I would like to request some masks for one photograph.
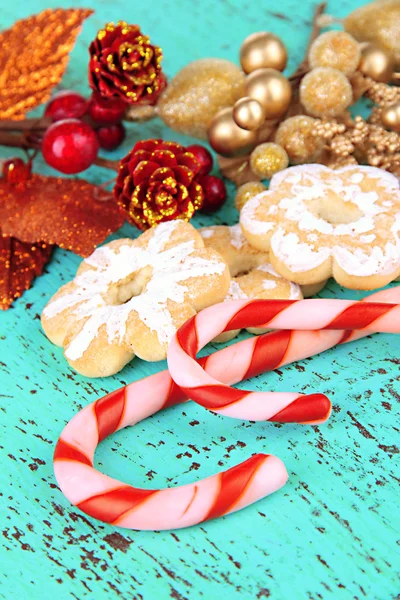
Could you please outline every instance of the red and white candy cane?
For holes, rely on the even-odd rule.
[[[113,432],[138,422],[160,410],[188,400],[183,391],[177,387],[166,370],[115,391],[85,407],[65,427],[57,444],[54,457],[54,468],[57,481],[63,493],[71,502],[88,515],[108,523],[139,530],[152,529],[174,529],[188,526],[238,510],[278,489],[286,482],[287,474],[283,463],[273,455],[258,454],[229,470],[192,484],[175,488],[156,490],[137,488],[108,477],[92,467],[97,444]],[[207,371],[224,382],[232,384],[243,379],[323,351],[342,341],[349,341],[368,335],[370,331],[356,332],[330,331],[313,332],[278,331],[237,343],[199,361]],[[269,420],[284,422],[300,422],[317,418],[315,413],[310,415],[307,406],[292,402],[282,411]],[[370,298],[385,302],[400,301],[400,287],[375,294]]]
[[[170,343],[168,350],[168,366],[171,376],[177,385],[193,400],[206,408],[230,417],[252,420],[268,420],[281,411],[290,403],[302,402],[307,398],[297,393],[283,392],[254,392],[236,389],[220,381],[202,366],[196,359],[196,354],[209,342],[222,332],[249,327],[267,327],[286,329],[295,326],[299,329],[367,329],[371,332],[383,331],[387,332],[400,333],[400,304],[393,304],[339,300],[302,300],[298,301],[274,300],[258,300],[240,301],[219,303],[202,311],[187,321],[178,331]],[[240,357],[242,379],[248,377],[251,372],[255,352],[250,360],[244,355]],[[288,351],[288,343],[282,338],[281,356],[282,360]],[[264,339],[259,338],[254,342],[255,347],[269,345]],[[301,331],[296,331],[297,338],[301,336]]]

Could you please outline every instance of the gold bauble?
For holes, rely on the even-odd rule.
[[[276,119],[282,116],[287,110],[290,104],[292,93],[292,89],[290,83],[287,78],[282,75],[279,71],[269,68],[256,70],[247,76],[245,85],[246,89],[246,95],[258,101],[265,109],[267,119]]]
[[[250,73],[259,68],[272,68],[282,72],[285,68],[287,63],[287,50],[284,44],[280,38],[269,32],[259,32],[251,35],[245,39],[240,48],[240,60],[244,73]]]
[[[257,132],[243,129],[236,124],[233,118],[233,113],[232,108],[225,108],[214,117],[208,130],[208,139],[210,144],[215,151],[222,156],[229,157],[234,157],[246,155],[253,149],[257,142]]]
[[[243,97],[236,102],[233,108],[233,117],[237,125],[242,128],[251,131],[259,129],[265,120],[266,114],[265,110],[261,104],[257,100],[247,97]]]
[[[292,164],[302,164],[308,162],[315,162],[322,150],[324,143],[323,139],[313,135],[315,129],[318,122],[317,120],[305,115],[296,115],[281,122],[276,132],[275,141],[284,148],[287,153]]]
[[[373,79],[374,81],[379,82],[388,83],[392,77],[395,63],[393,54],[387,49],[371,44],[367,44],[362,50],[360,63],[359,66],[359,70],[365,75]]]
[[[233,105],[240,97],[244,96],[244,75],[241,69],[229,61],[221,59],[209,58],[195,61],[184,67],[170,82],[157,103],[157,112],[166,125],[179,132],[203,139],[207,139],[207,130],[213,117],[223,108]]]
[[[308,72],[301,81],[299,89],[299,95],[300,101],[307,113],[313,116],[330,118],[335,117],[340,115],[349,107],[353,100],[353,91],[350,83],[347,77],[340,70],[330,67],[316,67]]]
[[[349,15],[344,21],[344,28],[348,32],[360,42],[371,42],[390,51],[394,54],[396,59],[400,56],[400,4],[399,0],[381,0],[379,1],[370,3],[357,9]]]
[[[250,167],[254,174],[262,179],[270,179],[276,173],[286,168],[289,163],[288,155],[282,146],[278,144],[270,142],[266,142],[257,146],[250,155]]]
[[[261,192],[266,190],[266,187],[260,182],[254,181],[250,181],[240,186],[237,190],[237,192],[234,200],[236,209],[240,212],[243,207],[250,199],[254,197]]]
[[[395,104],[391,105],[384,108],[381,113],[381,120],[384,127],[391,130],[396,132],[400,132],[400,102]]]
[[[347,32],[334,30],[326,32],[318,36],[311,45],[308,52],[308,60],[311,68],[321,67],[332,67],[341,71],[346,75],[350,75],[354,73],[359,65],[361,52],[360,51],[360,44]]]

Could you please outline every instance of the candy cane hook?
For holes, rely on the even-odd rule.
[[[172,379],[191,399],[208,409],[230,417],[252,420],[271,420],[288,406],[293,411],[297,407],[304,415],[303,404],[309,407],[314,403],[323,403],[327,398],[319,394],[307,396],[291,392],[255,392],[235,389],[209,373],[196,359],[197,353],[208,343],[223,332],[248,327],[269,327],[285,329],[295,326],[301,329],[338,329],[347,328],[400,333],[400,305],[369,301],[365,302],[341,300],[312,300],[299,301],[269,300],[232,301],[214,305],[202,311],[190,319],[177,331],[168,348],[168,366]],[[241,380],[253,375],[254,359],[267,363],[272,351],[275,360],[278,355],[281,362],[288,351],[292,336],[297,336],[297,344],[301,343],[301,331],[282,332],[279,337],[280,347],[271,349],[272,337],[262,337],[254,340],[254,349],[250,362],[247,355],[241,356]],[[307,342],[308,331],[303,342]]]
[[[57,444],[54,457],[54,468],[57,481],[65,496],[75,505],[90,516],[112,524],[135,529],[168,529],[184,527],[236,511],[280,488],[286,482],[287,474],[283,463],[275,456],[259,454],[229,470],[202,481],[177,488],[158,490],[147,490],[133,487],[104,475],[93,468],[94,453],[99,442],[115,431],[136,423],[159,410],[188,400],[183,391],[175,385],[167,371],[163,371],[140,381],[132,383],[92,403],[79,412],[66,426]],[[353,332],[333,331],[311,332],[283,332],[279,331],[239,342],[199,361],[207,371],[224,382],[232,384],[240,380],[323,351],[340,342],[347,342],[368,335],[369,331]],[[400,298],[400,286],[375,294],[369,298],[384,302],[398,302]],[[272,419],[284,422],[300,419],[291,406]],[[270,353],[259,352],[261,338],[269,341]],[[243,359],[246,355],[250,368],[243,372]],[[282,358],[282,339],[287,340],[287,348]]]

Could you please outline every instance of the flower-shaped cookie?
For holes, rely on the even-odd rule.
[[[322,165],[308,164],[289,168],[272,177],[269,190],[259,194],[246,203],[240,214],[241,229],[250,244],[262,251],[268,251],[270,260],[277,272],[283,276],[302,285],[319,282],[332,276],[343,286],[355,289],[373,289],[387,284],[400,275],[400,195],[398,179],[384,170],[365,166],[350,166],[334,171]]]
[[[52,342],[63,347],[68,362],[81,374],[93,377],[110,375],[117,372],[136,355],[147,361],[157,361],[165,358],[168,344],[177,329],[198,311],[224,299],[229,288],[230,278],[228,267],[219,254],[211,248],[206,248],[198,232],[189,224],[182,221],[174,221],[162,224],[144,233],[137,240],[123,239],[114,241],[99,248],[80,265],[75,279],[61,288],[53,297],[43,311],[42,320],[43,330]]]
[[[303,299],[303,294],[300,286],[280,276],[273,268],[269,262],[267,253],[261,252],[250,246],[241,231],[240,224],[232,226],[214,226],[198,230],[206,246],[214,249],[219,252],[228,265],[232,278],[225,300],[250,299]],[[233,330],[219,335],[214,341],[225,342],[237,336],[241,330]],[[259,328],[248,328],[248,332],[260,334],[267,330]]]

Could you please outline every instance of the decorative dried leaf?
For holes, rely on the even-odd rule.
[[[28,111],[49,99],[52,90],[61,80],[68,62],[69,54],[73,47],[83,22],[93,11],[89,9],[47,9],[37,15],[18,21],[9,29],[0,34],[0,119],[22,119]]]
[[[0,178],[0,217],[3,233],[29,243],[44,242],[48,244],[56,244],[61,247],[73,251],[82,256],[88,256],[110,234],[122,226],[125,216],[114,200],[110,192],[106,192],[84,180],[49,177],[33,174],[24,184],[13,185]]]
[[[22,295],[24,291],[30,288],[32,283],[33,279],[41,274],[45,265],[50,259],[53,247],[43,243],[35,244],[27,244],[8,236],[2,235],[0,230],[0,310],[6,310],[10,307],[14,300]]]

